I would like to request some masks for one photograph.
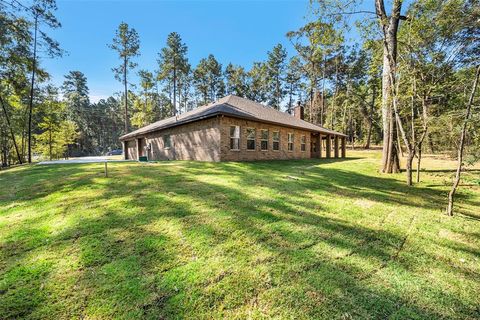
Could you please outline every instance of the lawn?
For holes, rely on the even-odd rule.
[[[348,159],[234,163],[167,162],[151,163],[110,163],[108,178],[103,177],[103,164],[86,164],[47,166],[36,165],[20,167],[0,172],[0,319],[77,318],[102,319],[110,318],[131,319],[233,318],[392,319],[434,319],[445,318],[474,319],[480,316],[480,169],[473,170],[465,176],[456,205],[458,215],[452,218],[444,215],[446,195],[452,175],[453,162],[434,158],[426,159],[422,183],[410,188],[406,187],[403,175],[383,175],[377,174],[380,152],[348,151]]]

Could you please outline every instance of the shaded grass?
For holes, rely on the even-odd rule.
[[[131,163],[113,163],[109,165],[109,178],[104,178],[101,164],[20,167],[0,173],[0,318],[255,318],[432,318],[451,318],[474,319],[479,317],[480,267],[480,187],[469,182],[479,179],[478,172],[469,173],[458,197],[459,216],[452,219],[443,215],[450,171],[423,172],[424,182],[413,188],[406,188],[403,175],[381,175],[377,174],[378,152],[349,152],[350,158],[343,160],[315,160],[239,163],[164,162],[143,164]],[[425,166],[435,168],[447,166],[442,160],[425,159]]]

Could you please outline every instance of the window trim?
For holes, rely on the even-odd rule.
[[[241,126],[237,125],[231,125],[229,128],[230,131],[229,132],[230,139],[229,140],[230,144],[229,145],[229,150],[232,151],[240,151],[241,147],[240,148],[241,144]],[[231,148],[232,144],[231,145],[232,139],[238,139],[238,147],[237,149],[233,149]],[[232,127],[237,128],[238,126],[238,137],[232,136],[231,131]]]
[[[279,152],[281,148],[280,140],[281,140],[280,130],[275,130],[277,131],[272,131],[272,151],[277,152]],[[278,140],[273,140],[274,138],[274,133],[278,133]],[[274,143],[277,142],[278,142],[278,149],[275,149],[274,147]]]
[[[307,145],[306,141],[307,143],[306,139],[306,135],[302,135],[301,134],[300,139],[301,152],[306,152],[306,143]],[[303,143],[302,140],[302,139],[304,139]]]
[[[167,150],[171,149],[171,144],[172,146],[171,139],[171,135],[169,134],[165,134],[162,136],[163,142],[163,149]],[[168,137],[169,145],[170,146],[166,146],[167,137]]]
[[[289,132],[288,134],[287,132],[287,148],[288,152],[294,152],[294,134],[293,132]],[[291,143],[292,148],[290,151],[290,145]],[[292,138],[291,141],[292,140],[290,143],[290,137]]]
[[[245,133],[246,131],[246,151],[256,151],[257,144],[256,143],[256,137],[257,139],[256,132],[256,128],[252,127],[247,127]],[[254,131],[254,137],[253,139],[249,139],[248,136],[248,132],[250,129]],[[253,141],[254,145],[254,147],[253,149],[249,149],[248,147],[248,143],[249,141]]]
[[[269,143],[269,129],[260,129],[260,151],[268,151]],[[266,142],[266,149],[263,149],[262,146],[262,142]],[[267,134],[266,139],[263,138],[263,132],[265,132],[266,130]]]

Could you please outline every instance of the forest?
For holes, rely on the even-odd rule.
[[[413,160],[420,166],[422,152],[441,153],[456,157],[466,116],[466,105],[471,105],[462,145],[467,163],[474,163],[480,155],[480,131],[478,106],[473,102],[476,95],[475,84],[479,61],[479,6],[476,0],[418,0],[406,2],[396,0],[386,4],[382,1],[371,2],[371,10],[356,11],[357,1],[339,1],[325,0],[311,1],[309,9],[313,19],[300,28],[284,35],[295,50],[289,53],[280,42],[267,52],[263,61],[254,61],[249,70],[233,62],[223,65],[211,53],[193,66],[188,60],[188,46],[177,32],[169,33],[165,44],[159,44],[158,68],[148,71],[137,64],[136,59],[141,53],[141,38],[132,25],[121,22],[108,45],[118,56],[119,65],[112,67],[112,76],[120,82],[122,90],[94,103],[89,100],[88,80],[81,70],[73,70],[66,74],[62,86],[52,86],[49,72],[41,66],[40,52],[46,58],[61,58],[65,53],[60,44],[48,32],[62,26],[54,14],[57,8],[55,0],[38,0],[27,6],[16,0],[0,0],[0,103],[2,107],[0,121],[2,166],[28,162],[38,159],[55,159],[73,156],[100,155],[120,147],[118,136],[158,120],[191,110],[229,94],[247,98],[289,113],[295,103],[305,105],[307,121],[348,134],[351,148],[383,145],[382,172],[397,172],[401,169],[399,157],[405,156],[410,185]],[[354,43],[347,38],[350,31],[360,34]],[[138,84],[131,80],[136,73]]]

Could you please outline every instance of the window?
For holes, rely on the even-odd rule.
[[[247,150],[255,150],[255,144],[256,132],[254,128],[248,128],[246,129],[247,143]]]
[[[240,127],[238,126],[231,126],[230,129],[230,150],[239,150],[240,148]]]
[[[268,149],[268,130],[264,129],[262,130],[261,131],[261,150],[263,151],[267,151]]]
[[[301,151],[304,152],[306,151],[306,137],[307,136],[303,135],[301,137]]]
[[[274,151],[278,151],[280,146],[280,133],[279,131],[276,131],[272,132],[272,148]]]
[[[170,135],[164,135],[163,138],[163,142],[164,148],[171,148],[171,139]]]
[[[294,134],[292,133],[288,133],[288,151],[293,151],[294,149]]]

